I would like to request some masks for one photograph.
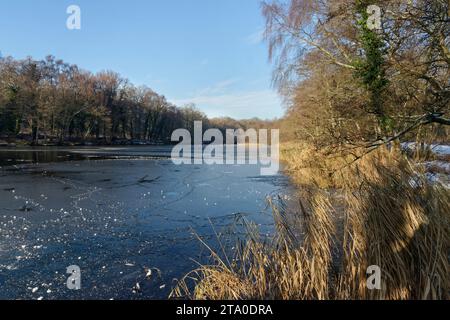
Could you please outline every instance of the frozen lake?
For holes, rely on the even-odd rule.
[[[216,232],[234,236],[240,229],[232,227],[241,216],[258,224],[263,233],[271,233],[273,221],[270,208],[266,207],[266,197],[285,196],[289,189],[288,179],[282,175],[267,177],[260,176],[260,167],[256,165],[190,165],[176,166],[170,160],[170,147],[159,146],[141,147],[95,148],[48,148],[0,149],[0,299],[167,299],[175,280],[197,266],[194,261],[203,261],[209,255],[195,236],[194,231],[214,247],[217,243]],[[66,268],[75,264],[81,268],[82,288],[78,292],[66,288]],[[147,268],[153,268],[151,279],[145,278]],[[132,292],[137,282],[142,290]]]

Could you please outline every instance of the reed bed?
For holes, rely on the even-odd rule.
[[[398,151],[383,149],[369,156],[356,165],[341,172],[338,177],[342,186],[337,195],[318,187],[303,194],[296,213],[288,213],[282,201],[271,202],[276,226],[275,236],[269,241],[260,238],[257,228],[247,223],[247,238],[241,241],[230,256],[220,255],[211,249],[211,265],[202,265],[179,281],[171,296],[195,299],[224,299],[228,300],[247,299],[268,300],[277,299],[290,300],[365,299],[412,300],[427,299],[448,299],[450,290],[449,252],[450,246],[450,195],[448,190],[438,185],[429,185],[423,173]],[[376,265],[381,269],[381,290],[370,290],[367,285],[367,267]]]

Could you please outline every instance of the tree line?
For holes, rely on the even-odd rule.
[[[274,82],[288,103],[288,112],[282,124],[285,139],[308,141],[319,149],[352,150],[362,147],[369,150],[394,141],[409,140],[426,137],[449,141],[450,109],[450,25],[449,21],[450,3],[446,0],[285,0],[281,1],[266,1],[263,5],[263,13],[266,19],[265,37],[269,45],[269,53],[275,65]],[[372,13],[368,8],[374,5],[378,6],[381,12],[379,29],[370,28]]]
[[[115,72],[105,71],[95,74],[81,69],[75,65],[66,63],[48,55],[45,59],[38,61],[31,58],[16,60],[10,57],[0,58],[0,135],[4,138],[22,138],[33,144],[45,143],[90,142],[110,144],[130,140],[162,143],[169,141],[173,130],[180,128],[191,130],[194,121],[198,120],[208,122],[206,115],[198,110],[193,105],[178,107],[167,101],[165,97],[144,86],[137,87]]]

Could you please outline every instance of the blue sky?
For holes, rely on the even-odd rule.
[[[271,66],[267,58],[267,47],[260,39],[264,23],[260,8],[260,0],[80,0],[2,0],[0,10],[0,49],[4,57],[10,55],[16,58],[32,57],[40,59],[50,54],[88,70],[95,72],[108,69],[116,71],[137,85],[146,85],[166,96],[169,101],[180,105],[193,102],[210,117],[229,116],[240,119],[253,117],[270,118],[283,116],[283,108],[275,90],[271,86]],[[81,30],[70,30],[66,29],[67,7],[74,4],[81,8]]]

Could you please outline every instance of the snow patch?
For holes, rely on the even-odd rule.
[[[428,148],[435,154],[441,156],[443,156],[450,155],[450,146],[448,145],[430,144],[432,145],[424,144],[423,147]],[[402,148],[405,150],[409,150],[413,151],[417,149],[417,143],[413,142],[409,142],[407,143],[402,143]]]

